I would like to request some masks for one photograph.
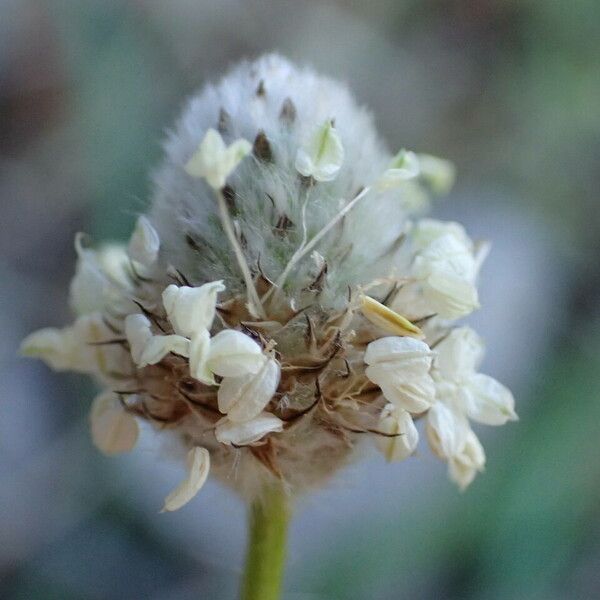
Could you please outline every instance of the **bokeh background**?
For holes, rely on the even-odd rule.
[[[457,164],[459,179],[451,196],[435,204],[434,215],[463,221],[473,236],[492,240],[493,250],[481,276],[482,310],[470,320],[488,340],[484,370],[513,388],[521,421],[503,428],[479,430],[488,451],[488,470],[462,495],[446,480],[444,466],[425,452],[403,464],[387,465],[375,452],[343,473],[325,490],[300,501],[292,530],[286,596],[287,600],[600,598],[600,4],[595,0],[372,0],[366,1],[154,0],[0,1],[0,597],[9,600],[234,599],[244,554],[244,506],[228,492],[212,482],[192,504],[176,514],[158,515],[163,497],[181,478],[180,467],[157,455],[148,436],[131,456],[106,460],[91,447],[85,415],[95,391],[84,378],[52,373],[43,364],[16,357],[19,340],[36,327],[68,323],[67,286],[74,267],[73,235],[83,229],[99,240],[124,240],[149,196],[149,174],[161,158],[160,141],[188,94],[238,59],[274,49],[348,82],[360,101],[371,108],[391,147],[405,147],[449,157]]]

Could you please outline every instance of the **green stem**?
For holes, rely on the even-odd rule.
[[[286,553],[286,545],[288,524],[290,519],[290,511],[287,495],[280,487],[272,487],[249,507],[249,534],[246,559],[246,563],[241,596],[242,600],[278,600],[280,596]]]

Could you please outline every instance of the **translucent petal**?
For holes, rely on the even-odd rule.
[[[152,337],[151,325],[150,321],[145,315],[137,313],[128,315],[125,320],[125,333],[130,349],[131,355],[135,363],[139,365],[143,353],[146,346]]]
[[[249,445],[258,441],[269,433],[279,432],[283,431],[283,421],[270,413],[264,412],[249,421],[241,423],[232,422],[228,417],[225,417],[216,424],[215,435],[218,441],[224,444],[240,446]]]
[[[190,353],[190,340],[182,336],[177,335],[157,336],[152,337],[146,345],[142,354],[138,365],[140,368],[159,363],[164,357],[170,353],[185,357],[188,357]]]
[[[112,455],[127,452],[133,449],[137,442],[139,431],[136,419],[124,409],[116,395],[111,392],[105,392],[96,397],[93,403],[90,416],[92,438],[95,445],[105,454]]]
[[[335,179],[344,161],[344,149],[340,138],[331,121],[327,120],[310,138],[306,146],[299,149],[297,153],[295,165],[298,172],[307,177],[313,177],[316,181],[325,182]]]

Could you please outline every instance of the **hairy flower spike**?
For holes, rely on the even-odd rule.
[[[478,308],[477,277],[487,246],[473,243],[460,224],[420,218],[429,194],[447,191],[454,177],[453,166],[439,158],[405,151],[391,157],[375,130],[369,113],[357,106],[345,87],[272,55],[238,66],[221,81],[192,98],[167,141],[165,162],[155,176],[156,186],[150,213],[139,217],[128,245],[92,247],[76,237],[77,265],[69,296],[77,318],[71,327],[42,329],[23,340],[22,353],[40,358],[56,369],[91,373],[106,390],[92,403],[91,434],[98,448],[111,455],[134,448],[140,419],[147,421],[162,435],[176,439],[189,464],[187,478],[166,498],[164,510],[178,510],[201,489],[209,473],[250,500],[259,499],[265,486],[283,483],[290,493],[300,494],[321,484],[358,454],[354,449],[370,438],[389,462],[409,459],[420,443],[415,421],[423,420],[431,450],[447,464],[449,477],[462,489],[484,468],[485,454],[469,422],[498,425],[517,419],[512,395],[502,384],[478,371],[484,345],[472,330],[453,323]]]

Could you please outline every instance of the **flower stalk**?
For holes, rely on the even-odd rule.
[[[243,577],[241,595],[241,600],[276,600],[280,598],[286,554],[287,532],[291,514],[288,496],[280,486],[275,486],[265,491],[263,495],[249,506],[249,521],[248,542],[245,569]]]

